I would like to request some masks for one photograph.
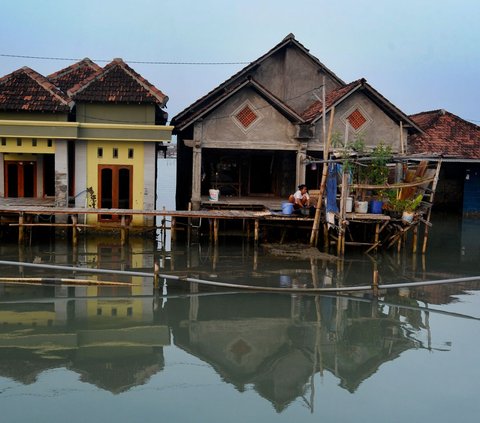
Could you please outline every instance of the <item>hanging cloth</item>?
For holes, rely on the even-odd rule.
[[[327,181],[326,186],[326,201],[327,199],[326,210],[327,212],[338,213],[339,211],[336,200],[337,194],[337,163],[330,163],[328,167]]]

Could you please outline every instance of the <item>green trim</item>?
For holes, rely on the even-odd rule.
[[[25,138],[75,140],[104,140],[135,142],[148,142],[171,141],[173,126],[168,126],[128,124],[104,124],[69,122],[39,121],[0,120],[0,137],[11,138]]]

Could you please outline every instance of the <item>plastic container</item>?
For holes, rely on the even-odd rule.
[[[347,213],[348,213],[352,212],[353,208],[353,198],[351,197],[347,197],[346,200],[345,208]]]
[[[368,211],[368,202],[366,201],[356,201],[355,204],[355,212],[358,213],[367,213]]]
[[[289,202],[283,202],[282,205],[282,213],[286,215],[291,215],[293,212],[293,204]]]
[[[215,189],[210,189],[209,192],[209,201],[218,201],[219,197],[219,190]]]
[[[370,213],[375,214],[382,214],[382,212],[383,202],[379,200],[374,200],[370,201]]]
[[[414,212],[404,211],[402,215],[402,221],[404,221],[406,223],[410,224],[414,221],[413,220],[415,214]]]

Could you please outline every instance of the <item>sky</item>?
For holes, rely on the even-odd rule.
[[[118,56],[168,96],[167,112],[171,118],[277,44],[290,33],[325,65],[347,83],[363,77],[377,90],[406,114],[443,108],[480,126],[480,0],[257,0],[251,1],[223,0],[16,0],[2,1],[0,33],[0,77],[26,66],[46,76],[88,56],[102,67]],[[177,64],[152,64],[134,62],[165,62]],[[231,64],[178,64],[194,62]]]

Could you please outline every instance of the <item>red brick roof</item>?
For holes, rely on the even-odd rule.
[[[47,76],[47,79],[51,81],[56,86],[65,93],[75,85],[81,82],[94,73],[100,70],[102,68],[88,58],[86,58],[74,64]]]
[[[457,116],[444,110],[434,110],[409,116],[424,132],[423,134],[418,134],[411,137],[409,141],[409,147],[410,153],[419,154],[439,154],[444,157],[470,159],[480,159],[480,127]]]
[[[49,112],[69,112],[71,100],[42,75],[27,67],[23,67],[1,78],[0,79],[0,110],[5,111]]]
[[[326,105],[326,110],[327,110],[338,101],[343,97],[348,94],[355,89],[362,85],[365,81],[364,79],[360,79],[352,82],[344,86],[337,89],[333,90],[327,94],[325,99]],[[323,113],[323,106],[321,102],[317,100],[308,107],[301,115],[307,122],[311,121]]]
[[[111,63],[100,69],[68,90],[67,94],[76,101],[111,103],[138,103],[159,104],[161,108],[167,103],[168,97],[131,68],[121,59],[114,59]]]

